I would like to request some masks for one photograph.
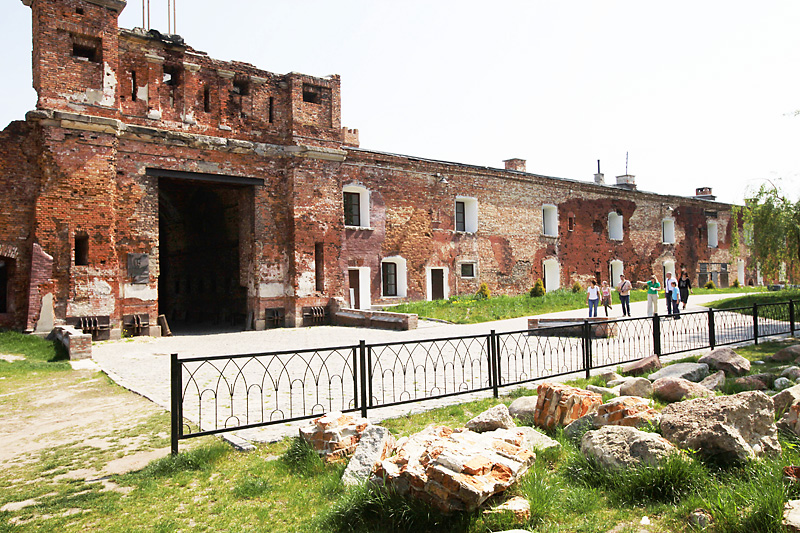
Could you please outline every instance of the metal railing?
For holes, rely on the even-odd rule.
[[[588,379],[592,369],[618,365],[654,354],[660,356],[748,341],[758,342],[763,337],[795,333],[796,314],[794,301],[723,310],[712,310],[670,315],[575,323],[527,330],[402,342],[359,344],[335,347],[264,353],[181,358],[171,355],[171,452],[177,453],[179,440],[313,418],[329,411],[357,412],[366,417],[369,410],[490,390],[496,398],[501,387],[514,386],[583,371]]]

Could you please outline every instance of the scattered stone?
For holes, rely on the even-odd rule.
[[[800,466],[790,465],[783,468],[783,475],[785,480],[793,483],[797,483],[800,479]]]
[[[465,424],[465,428],[480,433],[501,428],[512,428],[517,426],[511,417],[508,407],[502,403],[488,409],[470,420]]]
[[[537,426],[547,429],[552,429],[557,426],[564,426],[590,412],[594,412],[602,402],[601,395],[586,390],[557,383],[543,382],[538,387],[538,396],[534,422]]]
[[[615,381],[622,379],[622,376],[613,371],[610,371],[599,374],[600,379],[601,379],[605,382],[607,386],[614,386],[609,383]]]
[[[521,420],[530,420],[534,417],[537,400],[537,396],[524,396],[516,399],[512,402],[508,409],[510,415]]]
[[[589,413],[569,424],[564,429],[564,435],[573,441],[579,441],[588,430],[596,429],[594,423],[595,413]]]
[[[800,403],[792,403],[786,410],[781,418],[777,423],[777,427],[783,431],[787,431],[796,435],[800,435]]]
[[[653,395],[653,387],[651,382],[649,379],[641,377],[634,378],[630,378],[624,383],[620,385],[620,396],[636,396],[645,398]]]
[[[758,360],[750,362],[752,363],[750,364],[754,365],[762,365],[766,364],[766,362],[762,360]]]
[[[667,402],[677,402],[687,398],[714,396],[712,391],[701,385],[685,379],[677,377],[663,377],[653,382],[654,396]]]
[[[553,449],[561,449],[561,444],[557,441],[542,433],[534,428],[528,426],[516,427],[515,431],[522,432],[525,437],[528,449],[534,452],[537,451],[547,451]]]
[[[728,396],[692,399],[668,405],[662,410],[660,427],[663,436],[674,444],[697,451],[708,457],[720,459],[725,462],[740,462],[765,454],[780,453],[781,448],[777,438],[777,430],[774,420],[774,406],[770,397],[759,391],[751,391]]]
[[[589,385],[585,388],[590,392],[594,392],[601,395],[601,396],[605,394],[612,396],[619,396],[620,394],[618,388],[614,388],[602,387],[593,385]]]
[[[660,360],[656,354],[636,361],[623,365],[622,370],[624,373],[633,376],[639,376],[653,371],[662,368]]]
[[[800,532],[800,500],[792,500],[785,503],[784,508],[782,525],[783,524],[789,532]]]
[[[779,377],[775,379],[773,385],[773,389],[780,391],[790,388],[794,385],[794,382],[789,379],[785,377]]]
[[[381,461],[391,455],[395,446],[395,439],[388,429],[377,425],[369,425],[362,433],[355,451],[342,476],[342,483],[347,486],[360,484],[369,479],[374,470],[379,466]]]
[[[517,523],[523,523],[529,521],[531,514],[529,501],[521,496],[516,496],[503,503],[490,509],[485,510],[483,513],[485,515],[504,514],[512,516]]]
[[[358,418],[339,412],[331,412],[312,420],[311,425],[299,429],[300,436],[310,443],[320,456],[327,462],[343,460],[354,453],[361,435],[370,422],[364,418]]]
[[[408,438],[403,445],[398,447],[395,455],[382,461],[376,476],[383,479],[386,485],[393,488],[400,493],[425,500],[445,512],[461,510],[472,511],[493,495],[505,490],[524,474],[535,459],[535,455],[525,447],[525,436],[517,429],[500,429],[479,434],[469,430],[455,431],[446,427],[441,426],[428,428]]]
[[[746,374],[750,371],[751,367],[750,361],[739,355],[732,349],[728,347],[721,347],[713,350],[699,359],[699,363],[706,363],[711,370],[723,370],[727,375],[734,376],[742,376]]]
[[[766,390],[770,388],[775,377],[768,374],[753,374],[755,375],[744,376],[736,379],[735,384],[746,390]]]
[[[795,361],[800,355],[800,344],[784,347],[769,358],[774,362],[784,362]]]
[[[607,425],[618,425],[622,426],[639,427],[650,422],[657,423],[660,416],[659,412],[651,407],[648,401],[643,398],[635,396],[623,396],[614,399],[600,406],[594,418],[594,427],[597,428]]]
[[[791,405],[799,401],[800,399],[800,385],[796,385],[792,387],[784,390],[777,394],[772,398],[774,405],[776,415],[781,415],[787,411]]]
[[[796,366],[790,366],[785,369],[780,373],[780,377],[785,377],[793,381],[795,381],[800,378],[800,367]]]
[[[615,387],[619,386],[633,379],[637,379],[630,376],[626,376],[619,379],[614,380],[607,382],[607,386],[612,388]]]
[[[720,390],[725,382],[726,378],[725,371],[720,370],[710,375],[701,381],[700,385],[712,391]]]
[[[710,512],[702,508],[698,508],[691,512],[688,518],[688,523],[695,528],[704,529],[711,525],[713,518]]]
[[[702,363],[677,363],[665,366],[661,369],[649,375],[648,378],[651,382],[663,378],[681,378],[696,383],[702,381],[709,373],[709,365]]]
[[[648,464],[656,464],[677,450],[674,445],[656,433],[644,432],[631,427],[609,425],[587,432],[581,440],[581,451],[584,455],[594,458],[598,463],[607,468],[621,468],[633,466],[641,463]]]

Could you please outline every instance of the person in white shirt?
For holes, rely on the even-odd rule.
[[[623,316],[630,317],[630,291],[632,288],[631,282],[627,280],[623,274],[619,275],[620,281],[616,288],[619,294],[620,301],[622,305]]]
[[[589,308],[589,317],[596,317],[600,298],[600,288],[596,285],[596,280],[592,279],[590,285],[587,290],[587,301]]]

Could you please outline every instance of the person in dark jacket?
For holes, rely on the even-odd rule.
[[[692,291],[691,281],[690,280],[687,273],[683,271],[680,278],[678,282],[678,287],[680,295],[680,300],[683,308],[685,311],[688,300],[689,295]]]

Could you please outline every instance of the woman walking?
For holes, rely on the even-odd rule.
[[[596,285],[596,280],[592,279],[590,285],[587,290],[587,301],[589,309],[589,317],[596,317],[597,313],[598,305],[600,297],[600,288]]]
[[[604,306],[606,318],[609,316],[609,309],[612,305],[611,290],[606,281],[602,281],[601,291],[601,295],[602,305]]]
[[[680,300],[683,308],[685,311],[688,300],[689,294],[692,293],[692,289],[691,282],[687,274],[684,270],[678,283],[678,287],[680,294]]]

